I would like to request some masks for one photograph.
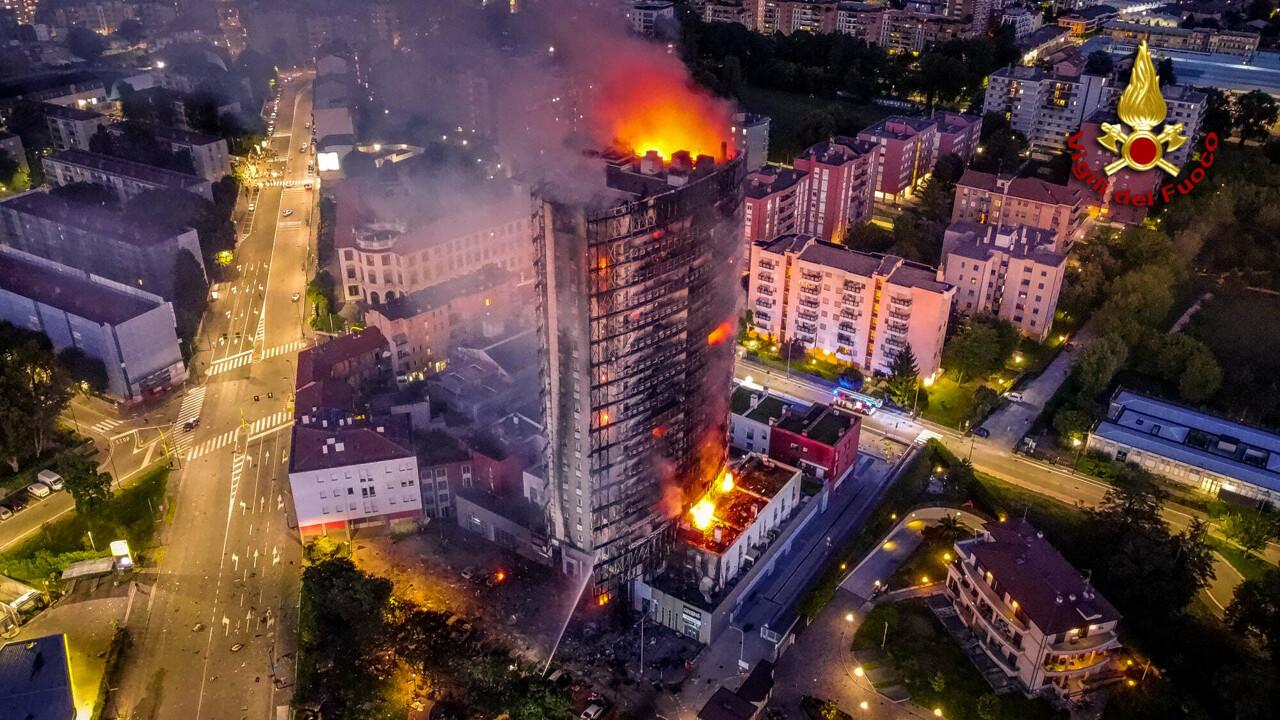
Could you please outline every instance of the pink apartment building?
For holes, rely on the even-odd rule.
[[[952,222],[962,221],[998,225],[1025,225],[1053,232],[1054,251],[1063,253],[1083,231],[1087,214],[1087,200],[1084,188],[1054,184],[1035,178],[1004,179],[989,173],[967,170],[957,184],[953,209]]]
[[[809,175],[802,171],[775,165],[768,165],[749,173],[744,184],[744,236],[746,244],[745,255],[749,256],[750,245],[757,240],[771,239],[779,235],[798,232],[803,229],[804,210],[809,200]]]
[[[811,235],[798,234],[757,242],[752,246],[748,298],[754,332],[774,342],[798,341],[818,354],[856,365],[868,372],[886,372],[897,353],[910,344],[921,376],[930,376],[939,369],[954,287],[937,279],[937,270],[895,256],[860,252],[823,241]]]
[[[967,162],[972,158],[980,142],[982,118],[978,115],[940,110],[935,112],[932,118],[937,125],[939,137],[938,157],[949,154],[957,155]]]
[[[894,202],[901,196],[911,194],[932,171],[938,156],[940,139],[937,122],[932,118],[912,118],[900,116],[890,116],[861,131],[856,138],[877,145],[874,190],[876,198]]]
[[[808,200],[800,230],[826,240],[840,240],[850,226],[865,222],[871,217],[876,156],[876,146],[873,142],[841,136],[811,146],[794,159],[794,168],[809,175]]]

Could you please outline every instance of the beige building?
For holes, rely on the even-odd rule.
[[[1024,225],[1050,231],[1053,235],[1053,251],[1062,252],[1083,233],[1087,212],[1085,191],[1082,187],[1057,185],[1037,178],[1001,178],[993,174],[968,169],[957,183],[953,209],[952,222],[966,221],[972,223],[1015,226]]]
[[[1095,689],[1123,679],[1116,656],[1121,644],[1117,632],[1120,614],[1037,530],[1023,519],[987,523],[979,536],[954,544],[956,559],[949,564],[945,588],[957,618],[976,636],[979,648],[1028,696],[1050,693],[1062,701],[1075,700]]]
[[[86,151],[90,149],[90,138],[101,128],[109,124],[110,120],[106,115],[77,107],[47,103],[42,106],[53,147],[57,150],[77,149]]]
[[[797,341],[818,354],[855,365],[868,372],[887,372],[895,355],[910,344],[921,376],[930,376],[939,369],[954,287],[937,279],[937,270],[895,256],[858,252],[805,235],[787,235],[752,245],[747,309],[753,311],[752,328],[755,333],[778,343]]]
[[[961,315],[992,314],[1015,325],[1026,335],[1040,341],[1045,340],[1051,330],[1066,265],[1066,254],[1054,250],[1052,232],[1026,226],[981,225],[962,221],[947,227],[943,243],[943,266],[939,274],[940,279],[955,287],[954,309]]]

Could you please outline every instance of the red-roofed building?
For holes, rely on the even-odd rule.
[[[1073,700],[1110,682],[1122,679],[1115,657],[1120,645],[1117,629],[1121,614],[1045,539],[1043,534],[1024,520],[986,523],[982,535],[955,543],[956,558],[949,566],[945,588],[959,619],[977,636],[979,646],[1008,677],[1015,680],[1028,697],[1049,691],[1063,700]]]
[[[389,368],[389,353],[385,337],[374,327],[305,350],[298,355],[294,424],[289,461],[289,476],[299,531],[304,542],[319,535],[336,534],[350,538],[357,529],[410,527],[422,517],[422,502],[418,485],[418,464],[412,440],[412,427],[407,415],[372,416],[356,406],[358,389],[363,385],[386,379]]]
[[[875,185],[877,147],[874,142],[842,136],[815,144],[794,159],[795,170],[807,173],[809,190],[802,206],[803,219],[798,225],[800,230],[824,240],[842,240],[845,232],[850,227],[868,221],[871,216]]]

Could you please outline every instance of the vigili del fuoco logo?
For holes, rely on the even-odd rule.
[[[1142,173],[1157,169],[1176,179],[1181,169],[1165,157],[1166,153],[1176,150],[1188,142],[1182,123],[1166,124],[1156,132],[1165,120],[1168,111],[1145,39],[1140,45],[1133,64],[1130,79],[1117,104],[1117,114],[1122,123],[1100,123],[1101,135],[1096,139],[1099,145],[1117,157],[1098,171],[1088,163],[1086,147],[1081,143],[1082,130],[1069,137],[1068,146],[1073,152],[1072,175],[1100,196],[1105,196],[1111,176],[1125,169]],[[1170,202],[1174,196],[1189,194],[1205,177],[1205,170],[1213,164],[1219,138],[1213,131],[1205,135],[1202,151],[1197,163],[1182,181],[1175,183],[1161,183],[1157,194],[1154,180],[1150,190],[1145,193],[1125,187],[1112,194],[1111,201],[1121,205],[1148,206]]]

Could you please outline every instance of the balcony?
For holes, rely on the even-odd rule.
[[[758,297],[755,305],[759,308],[763,308],[768,309],[773,308],[776,304],[774,300],[764,297]]]
[[[889,332],[901,335],[905,335],[909,329],[909,324],[902,322],[896,322],[891,320],[886,323],[886,327]]]
[[[1111,653],[1104,651],[1094,652],[1082,657],[1065,657],[1054,659],[1046,659],[1043,668],[1047,676],[1059,676],[1091,672],[1101,669],[1111,659]]]
[[[757,280],[762,282],[771,283],[775,282],[775,279],[773,273],[763,272],[759,272],[756,276]]]
[[[809,335],[811,339],[817,330],[817,326],[813,323],[801,322],[797,322],[795,328],[797,333]]]
[[[850,321],[856,321],[860,319],[861,313],[856,311],[846,310],[842,310],[839,314],[839,318]]]
[[[776,291],[773,287],[766,285],[762,285],[757,288],[758,293],[762,295],[771,297],[775,295]]]
[[[816,283],[820,283],[822,279],[822,274],[819,272],[810,271],[806,270],[802,270],[800,274],[802,279],[808,281]]]
[[[906,343],[901,341],[895,340],[891,338],[886,338],[883,342],[884,346],[894,351],[901,351],[906,348]]]
[[[799,285],[802,293],[817,295],[820,291],[821,287],[818,283],[801,282]]]
[[[910,319],[910,315],[905,313],[897,312],[892,310],[888,312],[888,317],[894,320],[902,322],[908,322]]]
[[[847,292],[856,293],[860,293],[864,291],[866,286],[864,283],[853,281],[845,281],[842,288]]]
[[[892,296],[890,298],[891,304],[903,308],[910,308],[912,304],[912,300],[910,297]]]
[[[856,339],[853,335],[842,332],[838,332],[837,335],[837,342],[843,346],[851,346],[856,344]]]
[[[857,328],[853,323],[847,322],[843,322],[839,324],[839,331],[850,334],[856,334]]]
[[[797,316],[802,319],[812,322],[816,322],[818,319],[818,313],[811,310],[801,309],[797,311]]]
[[[810,298],[802,298],[798,301],[800,306],[811,309],[815,310],[819,308],[820,304],[818,301]]]
[[[757,323],[761,322],[768,323],[772,322],[771,316],[768,312],[757,311],[753,313],[753,318]]]
[[[846,306],[858,307],[862,305],[863,301],[861,297],[856,295],[846,294],[842,296],[842,301]]]
[[[776,269],[777,265],[777,261],[768,259],[761,259],[758,264],[761,268],[768,270],[772,270]]]

